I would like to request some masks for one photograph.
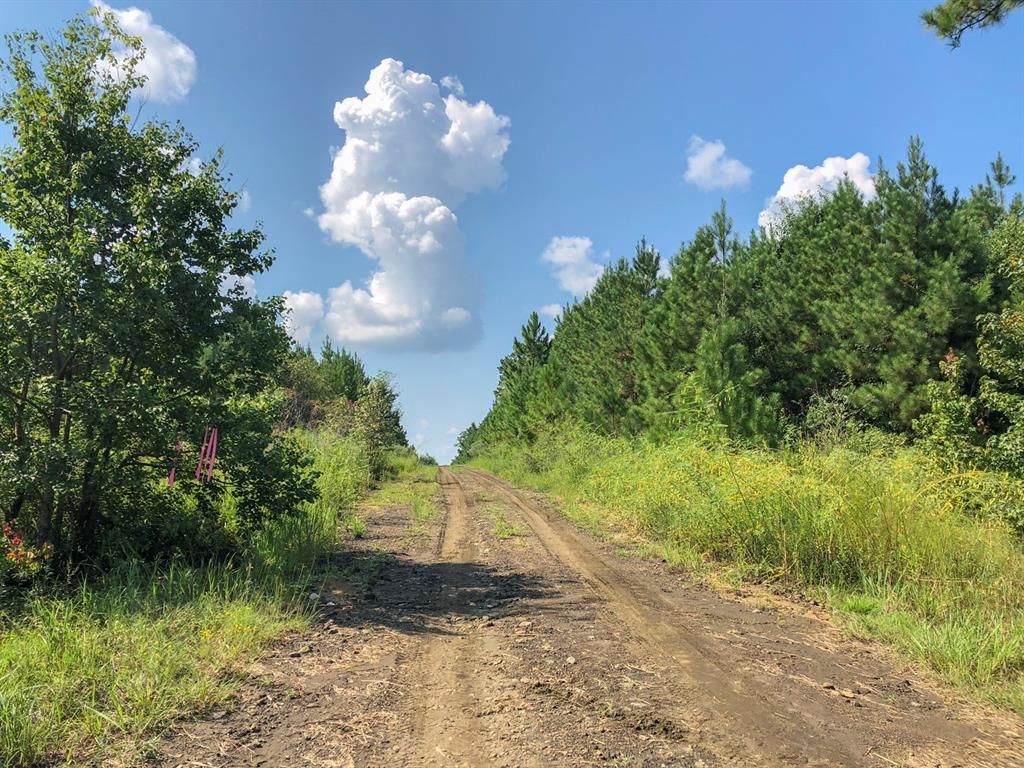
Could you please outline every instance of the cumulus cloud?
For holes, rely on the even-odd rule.
[[[464,96],[465,90],[463,85],[458,77],[453,75],[446,75],[440,80],[441,87],[451,92],[460,97]]]
[[[746,187],[749,183],[752,173],[751,169],[738,160],[728,156],[725,145],[721,140],[707,141],[698,135],[693,135],[690,140],[686,159],[687,167],[684,176],[685,180],[705,190],[718,189],[725,189],[733,187]]]
[[[143,91],[143,95],[156,101],[168,103],[179,102],[185,98],[196,79],[197,64],[194,52],[180,40],[155,23],[150,13],[135,7],[129,7],[121,10],[115,9],[100,0],[92,0],[92,5],[103,13],[112,13],[120,29],[127,34],[141,38],[146,54],[135,72],[147,78]],[[125,55],[122,50],[116,54],[122,59]]]
[[[873,173],[869,171],[870,159],[865,153],[858,152],[848,158],[838,156],[826,158],[821,165],[812,168],[802,165],[796,165],[786,172],[781,186],[759,215],[758,221],[760,226],[770,228],[783,214],[786,206],[804,197],[834,192],[843,178],[848,178],[867,199],[873,199],[876,195]]]
[[[396,348],[442,349],[468,347],[480,337],[481,290],[466,262],[464,239],[453,211],[469,194],[501,186],[505,179],[503,159],[509,145],[508,120],[483,101],[472,103],[461,98],[452,80],[446,97],[430,76],[406,69],[400,60],[386,59],[371,71],[363,97],[349,97],[335,104],[334,120],[347,136],[343,146],[333,152],[331,177],[319,188],[324,210],[317,217],[318,225],[335,242],[356,246],[378,265],[364,287],[348,281],[328,292],[325,326],[332,337],[343,341]]]
[[[286,311],[285,316],[285,327],[294,340],[300,344],[307,344],[314,330],[323,318],[325,313],[323,300],[319,293],[304,291],[300,292],[284,291],[283,296]]]
[[[562,310],[562,306],[558,304],[548,304],[541,306],[538,310],[539,314],[546,317],[554,318],[561,314]]]
[[[541,259],[553,266],[556,278],[563,289],[577,296],[582,296],[592,289],[603,272],[604,266],[595,261],[592,241],[588,237],[574,236],[558,236],[552,238],[542,254]]]

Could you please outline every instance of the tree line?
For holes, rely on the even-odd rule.
[[[660,253],[642,239],[633,256],[608,266],[589,295],[564,307],[550,337],[535,312],[528,319],[508,356],[501,361],[493,405],[486,417],[460,435],[460,461],[489,445],[501,442],[528,443],[549,426],[567,418],[602,434],[662,436],[684,432],[746,444],[775,446],[814,429],[826,417],[847,429],[874,428],[904,440],[921,440],[950,461],[1020,471],[1024,416],[1024,307],[1022,197],[1009,192],[1016,179],[1000,155],[967,195],[945,189],[918,138],[912,138],[905,159],[892,169],[882,164],[875,178],[876,196],[869,200],[847,179],[833,193],[806,197],[792,204],[769,226],[740,237],[723,204],[671,259],[663,276]]]

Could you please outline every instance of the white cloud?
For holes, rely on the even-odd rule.
[[[135,72],[147,78],[142,94],[156,101],[168,103],[179,102],[185,98],[195,81],[197,66],[195,54],[188,46],[154,22],[151,13],[135,7],[118,10],[99,0],[92,0],[92,5],[104,13],[113,13],[121,30],[127,34],[141,38],[146,54]],[[124,58],[124,51],[114,51],[120,58]]]
[[[810,195],[825,194],[835,191],[842,179],[847,176],[866,199],[873,199],[876,195],[873,173],[869,171],[870,161],[869,156],[859,152],[848,158],[838,156],[826,158],[822,164],[812,168],[802,165],[796,165],[786,172],[781,186],[759,215],[758,221],[760,226],[768,228],[783,214],[786,205]]]
[[[238,213],[243,214],[248,213],[251,209],[251,195],[247,189],[243,189],[240,194],[236,210]]]
[[[414,447],[418,448],[422,447],[425,441],[425,436],[422,432],[418,432],[414,435],[413,442]]]
[[[347,133],[344,145],[334,151],[331,178],[319,188],[324,209],[316,220],[333,241],[356,246],[377,263],[377,270],[362,288],[348,281],[328,292],[326,326],[333,339],[380,346],[428,349],[465,348],[479,339],[481,293],[476,279],[466,263],[464,239],[453,210],[468,194],[500,186],[504,181],[503,157],[509,146],[508,118],[497,114],[487,102],[470,103],[451,93],[442,98],[438,85],[427,75],[407,70],[401,62],[387,58],[371,71],[363,98],[349,97],[334,106],[335,123]]]
[[[446,435],[450,436],[454,436],[459,434],[460,430],[454,426],[450,426],[446,431]]]
[[[552,238],[542,254],[542,260],[553,265],[557,280],[563,289],[577,296],[584,295],[592,289],[603,272],[604,266],[594,261],[593,244],[590,238],[577,236],[562,236]]]
[[[548,304],[541,306],[538,310],[539,314],[547,317],[554,318],[561,314],[562,310],[562,306],[558,304]]]
[[[460,97],[464,96],[465,90],[463,85],[458,77],[453,75],[447,75],[442,77],[440,83],[441,87],[451,92]]]
[[[709,142],[697,135],[693,135],[690,140],[687,155],[687,167],[684,176],[685,180],[705,190],[718,189],[726,189],[732,187],[746,187],[749,183],[752,173],[751,169],[738,160],[728,156],[723,142],[719,140]]]
[[[322,297],[317,292],[300,292],[284,291],[283,296],[286,311],[285,318],[285,326],[292,338],[299,344],[306,344],[309,340],[314,329],[324,316],[324,303]]]

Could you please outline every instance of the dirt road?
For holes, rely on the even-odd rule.
[[[415,525],[406,509],[382,509],[368,516],[369,534],[353,551],[339,554],[339,565],[377,575],[371,587],[357,592],[341,583],[319,595],[325,617],[312,632],[290,639],[259,664],[233,710],[184,727],[165,742],[156,763],[168,766],[592,766],[1024,766],[1024,725],[1017,718],[988,714],[902,667],[881,648],[847,639],[812,608],[762,595],[723,595],[696,585],[661,564],[620,556],[610,546],[576,530],[540,496],[519,491],[485,473],[462,468],[438,472],[445,513],[425,525]]]

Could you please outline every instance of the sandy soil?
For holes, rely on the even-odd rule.
[[[323,618],[312,631],[288,638],[255,667],[232,710],[181,726],[163,742],[153,764],[171,767],[300,766],[710,766],[1024,766],[1024,723],[965,702],[902,664],[877,645],[847,639],[814,607],[765,595],[711,592],[659,563],[619,556],[612,547],[577,530],[541,495],[516,490],[486,473],[462,468],[438,472],[445,513],[426,525],[415,524],[405,509],[369,512],[367,537],[337,556],[341,567],[364,566],[378,575],[366,591],[337,582],[319,594]]]

